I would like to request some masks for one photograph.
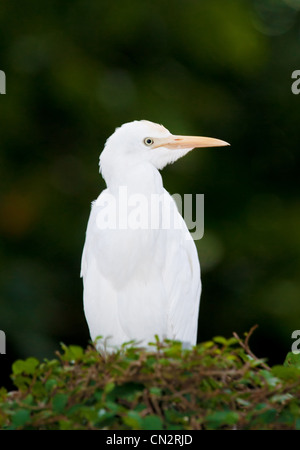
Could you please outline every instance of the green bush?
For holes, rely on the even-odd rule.
[[[173,341],[156,342],[152,344],[152,351],[145,351],[129,343],[116,353],[102,356],[91,345],[85,350],[77,346],[63,346],[56,359],[40,362],[34,358],[13,362],[12,377],[17,390],[8,393],[4,388],[0,388],[0,428],[5,429],[90,429],[125,430],[276,429],[300,429],[300,355],[289,354],[283,365],[271,367],[253,355],[249,347],[249,334],[243,342],[237,335],[231,338],[216,337],[211,341],[202,343],[189,350],[183,349],[179,342]]]

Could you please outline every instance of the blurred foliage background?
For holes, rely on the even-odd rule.
[[[217,335],[231,336],[234,331],[242,334],[255,324],[260,325],[252,339],[253,350],[273,363],[281,363],[292,345],[291,332],[300,328],[300,268],[299,127],[300,97],[291,93],[291,73],[300,67],[300,0],[83,0],[50,0],[46,2],[3,0],[0,11],[0,69],[6,73],[6,95],[0,96],[0,228],[1,232],[0,327],[7,335],[7,354],[0,356],[0,382],[7,382],[12,360],[29,356],[52,357],[60,342],[86,345],[89,337],[82,307],[82,283],[79,277],[81,255],[91,203],[105,186],[98,172],[98,158],[107,137],[121,124],[136,119],[146,119],[163,124],[173,133],[209,135],[231,142],[230,148],[196,150],[163,171],[164,185],[170,193],[205,193],[205,235],[197,244],[202,270],[203,293],[201,301],[198,340],[202,341]]]

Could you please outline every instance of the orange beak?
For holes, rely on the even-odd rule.
[[[217,139],[208,137],[192,136],[176,136],[172,135],[165,138],[155,138],[152,147],[153,148],[163,147],[171,149],[186,149],[201,148],[216,147],[225,146],[229,146],[230,144],[224,141]]]

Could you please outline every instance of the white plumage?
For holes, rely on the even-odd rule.
[[[103,341],[106,350],[110,351],[124,343],[133,340],[144,346],[149,342],[153,342],[155,333],[162,339],[167,338],[180,340],[188,345],[196,344],[199,305],[201,292],[200,269],[196,247],[179,212],[173,199],[164,188],[159,170],[183,156],[195,147],[205,147],[227,145],[224,141],[199,137],[174,136],[164,127],[148,121],[135,121],[123,125],[108,139],[100,158],[100,170],[108,186],[92,205],[82,258],[81,274],[83,278],[84,290],[84,309],[92,340],[101,335],[104,339],[98,342],[98,350],[103,351]]]

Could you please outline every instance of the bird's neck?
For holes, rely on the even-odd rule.
[[[108,178],[103,172],[108,189],[113,192],[125,186],[129,192],[134,193],[152,194],[157,193],[161,193],[163,189],[163,185],[162,178],[158,170],[150,163],[143,162],[127,167],[115,166]]]

